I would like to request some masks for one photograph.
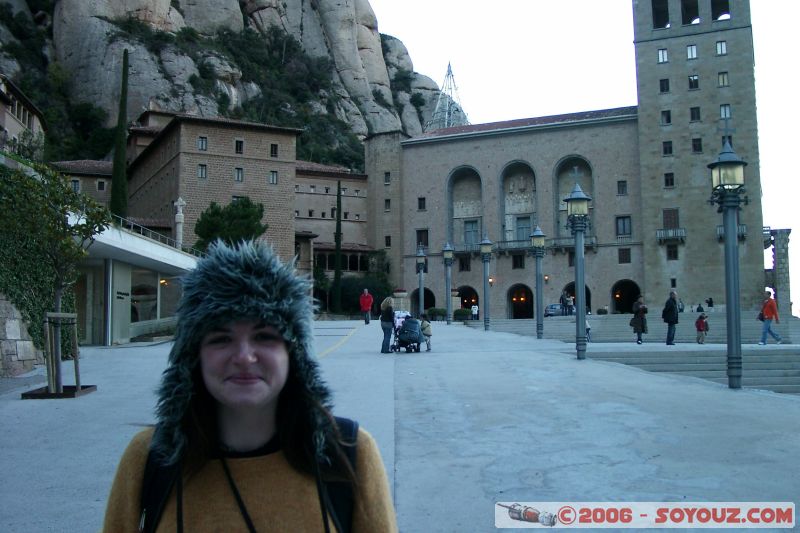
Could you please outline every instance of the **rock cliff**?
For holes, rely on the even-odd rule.
[[[429,78],[414,72],[412,62],[404,45],[397,39],[379,33],[377,20],[368,0],[174,0],[58,0],[52,13],[53,47],[56,59],[73,75],[70,90],[73,98],[98,105],[107,111],[110,121],[115,117],[119,90],[122,49],[128,48],[130,55],[128,118],[133,119],[146,109],[158,109],[214,116],[223,112],[218,106],[227,106],[230,110],[262,94],[262,88],[243,76],[241,68],[230,58],[210,47],[198,54],[189,55],[173,44],[155,47],[145,40],[119,31],[120,23],[130,18],[143,23],[157,36],[162,32],[175,36],[188,29],[196,35],[212,38],[220,31],[241,32],[247,27],[255,29],[265,36],[271,26],[277,26],[296,39],[310,57],[328,59],[333,94],[319,94],[319,103],[313,107],[317,113],[331,113],[348,123],[358,136],[403,129],[410,135],[421,133],[424,121],[430,119],[440,88]],[[201,91],[194,82],[200,75],[213,78],[210,91]],[[14,7],[32,17],[23,2],[15,0]]]

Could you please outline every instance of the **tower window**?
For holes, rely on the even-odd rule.
[[[671,124],[671,111],[669,110],[662,110],[661,113],[661,125],[667,125]]]
[[[384,202],[384,209],[385,211],[389,211],[391,208],[391,200],[389,199],[385,199]]]
[[[695,153],[700,153],[703,151],[702,144],[702,139],[700,138],[692,138],[692,152]]]
[[[720,118],[723,119],[727,119],[731,118],[731,105],[729,104],[724,104],[720,105]]]
[[[238,154],[243,154],[244,146],[244,141],[242,140],[235,140],[235,153]]]
[[[653,28],[657,29],[670,28],[668,4],[668,0],[652,0]]]
[[[665,49],[658,49],[658,63],[664,63],[668,62],[668,50],[664,48]]]
[[[693,122],[697,122],[701,120],[701,118],[700,107],[691,107],[690,110],[690,121]]]
[[[681,11],[682,23],[683,25],[698,24],[700,23],[698,0],[681,0]]]
[[[208,140],[207,137],[203,136],[199,136],[197,139],[197,149],[201,151],[207,151],[208,144]]]
[[[385,185],[389,185],[391,182],[391,173],[389,172],[385,172],[384,175],[384,183]]]
[[[719,55],[727,55],[727,45],[726,41],[717,41],[716,44],[716,54]]]
[[[391,246],[391,236],[387,235],[384,240],[385,240],[385,244],[384,244],[386,248],[390,248]]]
[[[273,184],[273,185],[278,183],[278,172],[276,171],[270,171],[269,176],[269,184]]]
[[[699,89],[699,76],[697,75],[690,75],[688,78],[688,82],[689,90],[694,90]]]
[[[426,198],[424,197],[418,197],[418,210],[422,211],[426,210]]]
[[[207,165],[205,164],[198,164],[197,171],[197,177],[201,179],[203,179],[207,178]]]
[[[618,248],[618,264],[631,264],[631,248]]]
[[[236,182],[242,182],[244,178],[244,172],[243,168],[239,167],[236,167],[234,173],[234,178]]]
[[[277,158],[278,156],[278,144],[271,143],[270,148],[270,157]]]
[[[670,156],[673,154],[673,150],[672,141],[666,141],[662,142],[662,155],[665,156]]]
[[[669,172],[664,174],[664,188],[674,188],[675,186],[675,177],[673,172]]]
[[[697,46],[694,44],[690,44],[692,45],[687,45],[687,59],[691,60],[693,59],[697,59]]]
[[[625,180],[621,180],[617,181],[617,195],[621,196],[625,196],[628,194],[627,181]]]
[[[525,269],[525,256],[521,254],[513,254],[512,257],[512,269]]]
[[[725,87],[729,86],[729,76],[728,72],[719,72],[718,75],[718,86],[721,87]]]
[[[616,219],[616,236],[631,236],[632,232],[631,216],[617,216]]]
[[[678,252],[678,244],[668,244],[666,247],[666,252],[667,260],[674,261],[679,259]]]
[[[666,93],[670,92],[670,84],[669,79],[660,79],[659,81],[659,85],[660,93]]]
[[[731,17],[730,11],[729,0],[711,0],[711,6],[712,20],[716,21],[719,20],[729,20]]]

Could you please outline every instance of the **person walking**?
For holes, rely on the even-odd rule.
[[[343,524],[352,532],[398,531],[384,465],[374,439],[352,420],[333,418],[330,389],[323,381],[314,351],[313,304],[310,281],[297,275],[292,264],[283,264],[267,244],[249,241],[230,247],[218,240],[182,281],[183,292],[178,306],[175,338],[157,395],[156,424],[135,435],[122,456],[107,502],[103,531],[109,533],[145,531],[343,531]]]
[[[425,339],[426,344],[427,348],[426,351],[431,352],[431,346],[432,326],[427,314],[422,314],[421,319],[421,331]]]
[[[383,333],[383,339],[381,353],[391,353],[390,346],[391,336],[394,329],[394,311],[393,307],[394,303],[392,297],[388,296],[380,304],[381,313],[380,314],[380,322]]]
[[[674,339],[676,331],[676,325],[679,321],[679,316],[677,298],[677,292],[672,289],[662,311],[662,318],[667,325],[667,332],[666,345],[675,345]]]
[[[709,328],[707,317],[704,313],[701,313],[697,319],[695,323],[696,331],[696,342],[699,344],[704,344]]]
[[[567,299],[567,295],[566,291],[562,291],[559,302],[561,305],[561,315],[563,316],[567,316],[568,314]]]
[[[776,324],[780,323],[776,301],[772,298],[772,294],[769,290],[764,292],[765,298],[763,302],[759,319],[763,319],[762,326],[762,333],[759,345],[766,345],[767,337],[768,334],[772,336],[776,341],[777,344],[781,344],[782,340],[781,336],[772,330],[771,326],[774,319]]]
[[[479,312],[479,308],[477,304],[473,304],[471,307],[471,316],[473,321],[474,321],[478,320]]]
[[[365,324],[367,325],[370,323],[371,313],[373,302],[373,296],[369,292],[367,288],[364,288],[362,293],[359,299],[360,309],[364,317]]]
[[[648,309],[644,302],[643,296],[639,295],[633,305],[633,317],[630,322],[630,325],[636,335],[636,340],[637,344],[643,344],[642,335],[648,333],[646,316]]]
[[[567,314],[568,316],[572,316],[574,312],[574,298],[573,296],[568,294],[566,298]]]

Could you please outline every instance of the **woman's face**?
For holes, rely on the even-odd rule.
[[[200,344],[200,361],[203,381],[210,394],[222,406],[231,410],[276,409],[279,395],[287,380],[289,368],[289,357],[285,342],[276,329],[263,323],[250,320],[243,320],[229,323],[213,330],[205,335]]]

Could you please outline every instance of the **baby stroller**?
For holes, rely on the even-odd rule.
[[[404,347],[407,352],[421,352],[421,343],[424,339],[421,330],[421,326],[419,321],[411,317],[411,315],[405,312],[396,312],[395,316],[394,331],[394,341],[391,347],[392,352],[400,352]]]

